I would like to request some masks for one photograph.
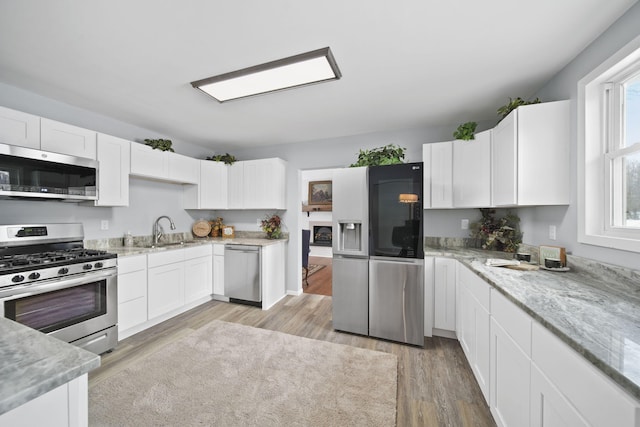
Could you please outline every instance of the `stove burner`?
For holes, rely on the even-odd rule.
[[[58,250],[38,253],[7,255],[0,257],[0,274],[5,274],[9,272],[14,272],[17,270],[24,271],[28,269],[41,268],[43,264],[51,265],[60,264],[64,265],[89,261],[112,258],[116,255],[100,250],[96,250],[81,248],[72,248],[70,249]]]

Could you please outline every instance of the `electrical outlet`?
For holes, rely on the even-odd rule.
[[[256,221],[256,224],[259,228],[261,225],[261,220],[259,217]]]
[[[107,220],[101,220],[101,230],[108,230],[109,228],[109,221]]]
[[[556,226],[554,225],[550,225],[549,228],[549,239],[552,240],[556,240]]]
[[[461,222],[461,229],[463,230],[467,230],[469,227],[469,220],[467,219],[462,219]]]

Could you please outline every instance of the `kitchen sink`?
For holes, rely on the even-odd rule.
[[[146,245],[140,247],[152,249],[155,248],[164,248],[175,247],[184,246],[186,242],[182,241],[178,242],[171,242],[154,244]]]

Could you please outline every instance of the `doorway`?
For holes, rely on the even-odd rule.
[[[332,296],[331,286],[332,282],[332,227],[331,194],[326,204],[326,196],[323,200],[324,202],[320,207],[309,203],[309,198],[314,184],[321,183],[326,192],[326,184],[332,182],[334,169],[317,169],[301,171],[301,180],[300,197],[302,209],[300,213],[300,228],[299,232],[302,236],[302,230],[308,230],[309,241],[308,246],[308,276],[304,267],[302,273],[302,288],[304,293]],[[306,251],[304,242],[301,250]]]

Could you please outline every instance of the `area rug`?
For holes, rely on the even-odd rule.
[[[124,370],[90,387],[89,392],[89,426],[190,426],[194,425],[229,426],[394,426],[396,422],[397,359],[395,355],[317,340],[221,321],[214,321],[183,338],[161,348],[146,358],[135,362]]]
[[[309,264],[308,269],[309,269],[308,276],[310,276],[315,273],[319,271],[325,267],[325,265],[311,264]],[[306,273],[303,267],[302,272],[303,278],[305,277]]]

